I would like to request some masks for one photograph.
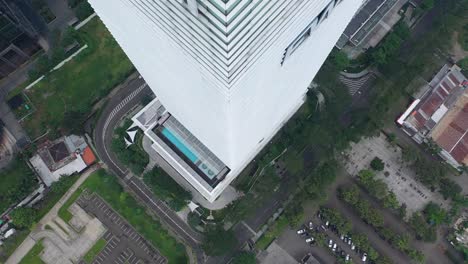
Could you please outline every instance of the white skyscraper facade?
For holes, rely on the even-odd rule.
[[[210,202],[214,201],[221,193],[267,143],[304,102],[308,86],[351,19],[364,0],[89,0],[97,13],[156,95],[158,102],[154,107],[154,122],[147,131],[154,139],[154,148],[196,189]]]

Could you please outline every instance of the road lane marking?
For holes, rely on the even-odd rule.
[[[174,225],[175,225],[181,230],[189,237],[194,241],[198,243],[200,243],[202,242],[198,240],[193,237],[183,228],[177,223],[163,210],[161,210],[161,207],[153,201],[153,199],[146,194],[139,186],[134,183],[134,181],[131,181],[131,182],[140,192],[144,194],[149,201],[156,206],[159,210],[163,212],[166,217],[171,220]]]

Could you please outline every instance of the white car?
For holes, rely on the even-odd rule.
[[[328,227],[329,225],[329,221],[326,221],[325,226]]]
[[[315,239],[312,237],[308,238],[304,241],[307,243],[312,243]]]
[[[345,236],[342,234],[340,237],[341,240],[344,240]]]
[[[348,240],[348,245],[352,245],[352,241],[350,237]]]
[[[345,258],[345,260],[346,262],[350,260],[350,256],[348,253]]]
[[[330,238],[329,242],[328,247],[331,248],[333,244],[333,242]]]
[[[354,243],[352,243],[351,246],[351,250],[353,250],[353,252],[356,248],[356,247]]]
[[[297,230],[297,234],[300,235],[304,234],[306,231],[305,229],[299,229],[301,230]]]
[[[336,251],[337,245],[335,242],[332,249],[332,251]]]
[[[312,230],[314,228],[313,223],[312,221],[309,221],[308,226],[309,229]]]
[[[367,258],[367,253],[364,253],[362,257],[362,261],[365,262],[366,262]]]

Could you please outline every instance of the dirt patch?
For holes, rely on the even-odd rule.
[[[453,34],[452,41],[452,48],[451,52],[452,58],[454,61],[458,61],[467,57],[468,57],[468,51],[465,51],[461,45],[459,41],[459,32],[455,31]]]

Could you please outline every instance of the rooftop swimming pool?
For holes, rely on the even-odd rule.
[[[210,179],[214,179],[220,171],[217,170],[208,164],[207,161],[201,159],[196,150],[194,150],[193,146],[191,147],[189,143],[183,139],[184,137],[180,135],[176,132],[169,128],[163,127],[161,130],[161,134],[168,140],[185,156],[197,167]]]
[[[191,161],[196,164],[197,161],[199,160],[197,156],[186,146],[182,140],[177,137],[176,134],[171,131],[167,128],[164,127],[161,131],[162,134],[173,144]]]

